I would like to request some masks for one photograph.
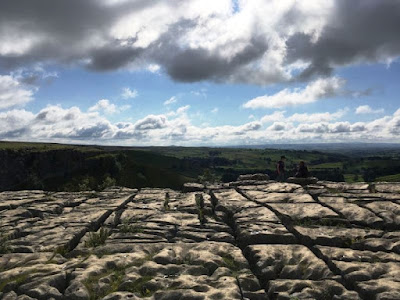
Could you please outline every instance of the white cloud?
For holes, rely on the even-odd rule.
[[[124,99],[132,99],[137,97],[138,95],[138,91],[136,89],[132,90],[128,87],[125,88],[124,87],[121,95],[121,97]]]
[[[211,112],[211,113],[215,114],[218,113],[219,109],[219,108],[216,107],[212,109]]]
[[[316,123],[308,124],[302,124],[297,127],[298,132],[314,133],[321,134],[339,134],[344,133],[361,132],[367,130],[363,123],[357,122],[359,123],[352,124],[348,122],[339,122],[333,123],[321,122]]]
[[[5,112],[0,112],[0,138],[2,135],[6,135],[9,137],[17,137],[24,134],[26,130],[25,126],[35,118],[34,114],[30,112],[23,110],[12,110]]]
[[[177,109],[176,114],[178,115],[188,112],[186,111],[190,109],[190,105],[185,105],[187,106],[180,107]]]
[[[22,85],[17,79],[12,76],[8,75],[0,75],[0,109],[5,109],[16,106],[22,106],[29,102],[33,100],[34,91]]]
[[[184,106],[170,113],[155,115],[148,115],[136,121],[112,123],[104,116],[95,111],[87,112],[82,112],[78,107],[64,108],[60,106],[47,106],[36,114],[22,109],[0,112],[0,139],[15,140],[109,144],[132,145],[219,145],[242,144],[262,144],[272,142],[278,143],[291,142],[353,142],[357,141],[386,142],[400,142],[400,116],[396,113],[369,122],[325,121],[309,123],[293,122],[288,119],[282,121],[274,121],[272,125],[265,125],[260,121],[254,121],[234,126],[230,125],[212,126],[205,124],[201,126],[194,125],[187,113],[189,106]]]
[[[296,113],[290,116],[285,116],[285,111],[276,111],[273,113],[262,117],[260,121],[264,124],[266,123],[279,122],[285,122],[306,123],[327,122],[339,119],[343,117],[348,111],[348,108],[345,108],[333,113],[326,112],[322,113],[311,113],[313,114],[305,113]]]
[[[400,116],[400,107],[396,112],[395,110],[394,116]]]
[[[177,102],[177,100],[178,100],[176,96],[173,96],[171,97],[163,103],[165,104],[163,105],[169,105]]]
[[[280,108],[290,106],[294,106],[312,103],[324,98],[333,97],[340,93],[345,82],[343,79],[336,77],[328,78],[319,79],[309,84],[303,89],[295,89],[291,90],[286,88],[273,95],[266,95],[252,99],[245,103],[243,107],[252,109],[263,108]]]
[[[186,105],[186,106],[179,107],[176,111],[171,111],[166,114],[167,116],[172,117],[185,115],[188,110],[190,109],[190,105]]]
[[[6,112],[0,115],[0,124],[3,129],[0,132],[0,137],[8,139],[27,140],[38,140],[49,141],[56,140],[64,142],[85,139],[92,140],[111,138],[115,127],[106,119],[94,112],[84,113],[77,107],[72,107],[68,109],[64,109],[60,106],[48,106],[40,111],[36,114],[23,110]],[[12,124],[6,120],[11,120],[19,125]]]
[[[275,111],[274,113],[267,115],[261,118],[261,122],[264,123],[271,123],[277,121],[282,121],[286,119],[285,115],[285,111]]]
[[[160,65],[156,64],[151,64],[149,65],[148,65],[147,69],[152,73],[157,73],[159,72],[161,68]]]
[[[130,105],[124,105],[120,107],[119,107],[114,104],[110,103],[111,102],[107,99],[104,99],[100,100],[93,106],[88,109],[89,112],[103,112],[107,114],[113,114],[118,113],[122,111],[126,110],[130,108]]]
[[[322,113],[314,113],[310,114],[306,113],[301,113],[303,114],[296,113],[289,117],[288,116],[288,121],[302,123],[309,123],[324,122],[328,122],[342,118],[348,111],[348,107],[344,109],[338,110],[337,112],[333,113],[326,112]]]
[[[355,114],[376,114],[383,113],[384,111],[384,109],[373,109],[368,105],[363,105],[358,107],[357,107],[355,112],[357,113]]]

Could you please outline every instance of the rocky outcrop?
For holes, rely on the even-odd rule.
[[[238,181],[256,180],[257,181],[265,181],[270,179],[268,175],[266,174],[258,173],[256,174],[249,174],[241,175],[238,177]]]
[[[279,183],[257,176],[243,177],[234,183],[218,184],[186,184],[182,192],[168,189],[131,189],[115,187],[102,192],[54,193],[39,191],[0,192],[0,299],[166,299],[344,299],[400,299],[400,253],[400,184],[379,183],[375,185],[322,182],[307,184]]]
[[[298,184],[305,186],[303,185],[316,184],[318,182],[318,178],[314,177],[301,178],[297,177],[289,177],[286,182]]]

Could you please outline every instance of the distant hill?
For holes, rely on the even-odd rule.
[[[134,147],[66,145],[59,144],[0,142],[0,190],[40,189],[56,191],[100,190],[112,185],[117,185],[135,188],[146,187],[166,187],[180,189],[185,182],[206,181],[220,181],[225,182],[234,181],[240,174],[257,173],[265,173],[275,178],[275,166],[281,155],[287,156],[286,166],[289,176],[293,174],[299,161],[305,161],[313,175],[322,180],[355,182],[360,181],[397,181],[400,176],[400,150],[393,144],[376,144],[374,149],[373,144],[354,146],[336,144],[329,149],[322,151],[328,144],[300,145],[286,145],[286,149],[278,148],[278,145],[269,145],[265,148],[250,148],[232,147],[228,148],[206,147]],[[296,146],[300,149],[290,149]]]
[[[297,150],[304,150],[311,151],[315,150],[319,151],[328,152],[341,151],[345,153],[352,154],[360,152],[372,152],[386,150],[395,150],[400,151],[400,143],[311,143],[309,144],[276,144],[254,145],[245,145],[229,146],[229,148],[260,149],[274,149]]]

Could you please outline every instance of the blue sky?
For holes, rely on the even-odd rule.
[[[71,1],[61,10],[48,0],[39,0],[44,3],[41,10],[27,2],[3,1],[0,5],[0,59],[0,139],[11,140],[98,144],[144,145],[225,145],[279,143],[340,142],[400,142],[400,60],[400,40],[398,33],[400,2],[387,0],[307,2],[270,0],[212,1],[189,0],[176,2],[160,1],[153,3],[131,0]]]
[[[60,104],[64,107],[77,106],[84,110],[94,105],[101,99],[107,99],[118,105],[131,104],[131,108],[121,113],[109,116],[110,121],[135,121],[141,119],[150,114],[162,114],[185,105],[190,105],[190,114],[203,114],[192,119],[196,125],[206,122],[213,126],[219,126],[227,124],[238,125],[248,122],[250,115],[260,118],[267,114],[275,111],[275,109],[245,109],[240,106],[248,100],[265,94],[274,94],[289,85],[281,84],[264,87],[248,84],[229,84],[208,82],[186,83],[172,81],[166,74],[145,71],[131,72],[121,71],[109,73],[98,73],[76,68],[58,68],[50,71],[58,73],[58,78],[54,79],[51,83],[42,85],[35,95],[35,101],[27,104],[26,108],[34,112],[54,103]],[[379,109],[384,109],[386,113],[392,114],[400,107],[399,103],[400,87],[400,65],[397,61],[388,66],[384,64],[365,64],[357,66],[344,67],[337,70],[337,75],[347,80],[347,88],[356,91],[360,91],[371,88],[371,94],[355,98],[347,96],[341,96],[302,106],[285,108],[288,114],[303,113],[332,112],[347,106],[351,111],[345,119],[352,122],[372,120],[377,115],[371,114],[355,114],[356,108],[362,105],[368,105],[372,108]],[[138,96],[132,99],[124,99],[121,95],[125,87],[138,92]],[[177,97],[177,102],[167,106],[163,103],[172,97]],[[218,112],[214,118],[208,116],[214,108],[218,108]],[[288,86],[303,88],[307,83],[294,84]]]

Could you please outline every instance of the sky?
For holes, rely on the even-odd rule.
[[[320,0],[310,1],[280,0],[80,0],[57,1],[51,0],[1,0],[0,5],[0,140],[132,146],[152,145],[211,146],[345,142],[400,143],[400,0]]]

